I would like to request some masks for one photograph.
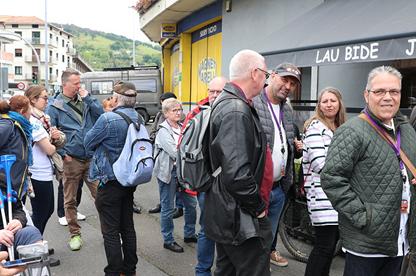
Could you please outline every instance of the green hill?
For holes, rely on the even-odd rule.
[[[130,66],[132,62],[132,40],[120,35],[91,30],[87,28],[82,28],[72,24],[70,25],[61,25],[64,30],[74,35],[73,39],[75,48],[82,58],[95,70],[101,70],[106,67],[123,67]],[[136,65],[156,65],[160,66],[161,62],[161,50],[160,45],[136,41]]]

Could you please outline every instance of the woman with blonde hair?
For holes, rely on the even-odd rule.
[[[333,256],[339,236],[338,227],[338,214],[333,208],[320,184],[320,173],[324,165],[327,152],[334,133],[337,128],[346,121],[346,113],[342,98],[341,92],[337,89],[332,87],[326,87],[320,93],[318,99],[318,103],[312,117],[306,121],[304,126],[305,138],[303,142],[303,169],[305,181],[304,187],[306,192],[307,203],[311,221],[315,231],[316,237],[314,247],[309,257],[305,273],[305,276],[328,276]]]

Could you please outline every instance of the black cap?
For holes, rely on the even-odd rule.
[[[297,79],[300,84],[300,79],[301,73],[299,69],[294,65],[290,63],[281,63],[274,69],[274,73],[275,72],[280,76],[291,76]]]
[[[160,101],[162,101],[162,102],[167,99],[172,98],[173,98],[177,99],[176,95],[174,93],[170,92],[167,92],[163,93],[160,97]]]

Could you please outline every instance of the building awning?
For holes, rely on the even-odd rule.
[[[265,36],[264,40],[256,42],[256,49],[265,56],[268,64],[273,65],[286,61],[291,62],[301,67],[310,66],[348,63],[363,62],[416,58],[416,17],[413,13],[416,9],[416,0],[398,0],[394,1],[374,0],[328,0],[320,5],[290,22],[283,27]]]

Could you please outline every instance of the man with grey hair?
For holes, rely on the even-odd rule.
[[[231,60],[229,68],[231,82],[227,83],[213,105],[210,122],[210,145],[209,154],[212,167],[214,171],[222,170],[213,181],[212,185],[205,195],[204,222],[206,235],[216,243],[217,252],[216,275],[270,275],[269,249],[272,241],[271,227],[265,212],[266,204],[261,194],[261,186],[266,159],[266,138],[263,133],[259,118],[251,103],[252,99],[260,93],[268,76],[265,60],[260,54],[251,50],[241,50]]]
[[[93,154],[93,164],[90,169],[89,178],[100,182],[95,203],[99,215],[107,260],[107,265],[104,269],[105,275],[135,275],[138,258],[136,254],[136,236],[133,219],[133,193],[137,187],[123,187],[117,180],[113,172],[112,164],[119,158],[124,146],[128,129],[128,124],[122,116],[123,114],[129,117],[132,122],[139,122],[140,126],[144,128],[144,121],[134,109],[137,94],[134,84],[128,82],[120,81],[114,85],[113,92],[112,103],[115,107],[111,112],[107,112],[101,115],[93,127],[86,135],[84,141],[88,155]]]
[[[339,214],[339,228],[343,247],[346,252],[346,260],[344,272],[345,276],[399,275],[403,257],[408,251],[410,242],[414,241],[414,228],[415,220],[408,215],[414,214],[416,205],[415,190],[410,184],[410,179],[414,178],[404,157],[401,152],[407,156],[411,163],[416,164],[416,145],[414,141],[416,134],[413,128],[399,111],[401,92],[401,74],[395,69],[389,66],[381,66],[373,69],[369,74],[367,84],[364,94],[366,106],[359,116],[351,119],[337,129],[334,135],[326,158],[326,162],[321,175],[321,184],[333,206]]]
[[[83,142],[85,136],[87,132],[94,124],[103,111],[101,104],[94,98],[90,96],[87,90],[81,88],[80,79],[80,73],[72,69],[67,69],[62,74],[63,93],[59,94],[48,108],[47,111],[51,119],[51,125],[55,126],[65,133],[67,141],[64,147],[57,152],[63,157],[64,177],[63,175],[64,197],[65,215],[67,220],[71,237],[69,243],[70,249],[74,251],[79,250],[82,246],[81,233],[77,218],[77,192],[80,181],[83,179],[90,191],[93,198],[95,198],[98,183],[88,180],[88,172],[90,161],[87,155]]]

